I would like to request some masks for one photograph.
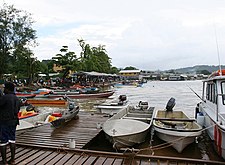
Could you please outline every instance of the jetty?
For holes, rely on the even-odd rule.
[[[196,159],[183,158],[171,157],[148,155],[142,155],[130,150],[122,153],[105,151],[94,150],[89,149],[89,145],[96,137],[100,135],[101,131],[101,124],[105,122],[109,117],[106,117],[101,114],[94,113],[90,112],[80,112],[77,118],[69,122],[61,128],[55,128],[48,124],[35,128],[30,129],[23,132],[18,131],[17,134],[16,141],[17,147],[16,152],[16,156],[15,160],[16,164],[41,164],[39,165],[47,164],[51,165],[53,164],[60,165],[65,164],[69,165],[73,164],[82,165],[80,164],[88,165],[92,164],[101,165],[105,164],[106,165],[110,164],[114,165],[129,164],[131,165],[136,164],[143,165],[148,164],[159,165],[163,164],[170,165],[185,165],[218,164],[225,164],[225,162]],[[71,147],[70,145],[71,139],[76,143]],[[8,160],[10,156],[10,151],[8,148],[7,153]]]

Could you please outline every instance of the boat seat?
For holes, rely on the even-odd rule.
[[[125,117],[133,117],[146,118],[152,117],[152,112],[151,114],[149,113],[129,113],[125,115],[127,116]]]
[[[153,119],[151,118],[136,117],[130,117],[124,116],[123,119],[130,119],[134,120],[147,121],[151,121]]]

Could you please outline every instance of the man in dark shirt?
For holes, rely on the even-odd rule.
[[[10,145],[11,157],[10,161],[7,163],[11,164],[14,164],[15,152],[15,140],[16,126],[19,124],[18,113],[20,109],[19,103],[19,99],[17,97],[14,92],[14,88],[15,88],[14,84],[10,82],[6,82],[4,85],[4,95],[0,97],[0,149],[2,157],[2,164],[7,164],[6,155],[6,148],[8,143]]]

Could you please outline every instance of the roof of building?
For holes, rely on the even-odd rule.
[[[140,70],[122,70],[118,73],[140,73],[142,71]]]

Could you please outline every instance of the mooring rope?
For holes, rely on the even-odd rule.
[[[147,150],[151,151],[151,154],[154,155],[154,151],[166,148],[172,146],[174,142],[181,140],[189,136],[188,134],[187,136],[186,136],[179,138],[176,139],[165,143],[154,146],[150,146],[142,149],[129,149],[129,148],[124,151],[124,153],[128,151],[133,152],[131,153],[135,153],[135,155],[141,153],[139,152]],[[199,132],[201,131],[202,132],[210,128],[215,126],[217,124],[214,124],[210,126],[202,129],[203,130],[197,131]]]

